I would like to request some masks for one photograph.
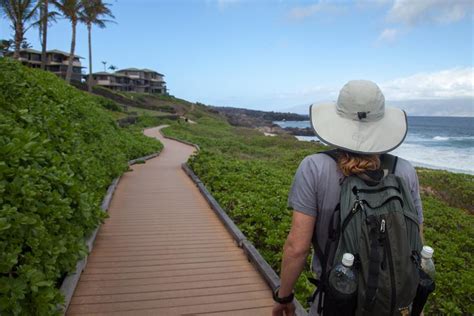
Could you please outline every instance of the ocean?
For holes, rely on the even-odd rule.
[[[392,153],[410,161],[413,165],[423,167],[446,170],[454,172],[463,173],[474,174],[474,117],[428,117],[414,116],[408,118],[408,132],[407,137],[402,145],[393,151]],[[310,121],[280,121],[274,122],[282,127],[297,127],[301,128],[310,127]],[[297,138],[303,141],[317,140],[317,137],[303,136],[297,136]]]

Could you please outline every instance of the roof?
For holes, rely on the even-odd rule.
[[[114,73],[102,72],[96,72],[92,74],[95,75],[105,75],[112,76],[116,75]]]
[[[164,75],[154,70],[148,69],[147,68],[141,69],[135,68],[131,67],[133,68],[127,68],[116,71],[119,72],[126,72],[131,71],[140,72],[155,73],[159,75],[164,76]]]
[[[63,55],[69,57],[70,55],[70,53],[55,49],[51,50],[48,50],[47,53],[50,53]],[[84,58],[78,55],[74,55],[74,57],[84,59]]]
[[[34,49],[28,48],[26,49],[20,49],[20,52],[24,52],[31,53],[40,54],[43,52]]]
[[[147,72],[156,73],[162,76],[164,76],[164,75],[156,71],[149,69],[146,68],[142,69],[142,71]]]
[[[142,71],[141,69],[135,68],[126,68],[124,69],[118,70],[117,72],[133,71]]]

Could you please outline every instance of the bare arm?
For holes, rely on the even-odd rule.
[[[316,218],[297,211],[293,211],[292,225],[284,246],[281,270],[281,286],[279,292],[279,297],[285,297],[291,294],[296,282],[304,267],[310,249],[312,236]]]

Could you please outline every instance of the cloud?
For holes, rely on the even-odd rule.
[[[384,41],[391,42],[395,41],[399,34],[400,33],[398,29],[392,28],[387,28],[383,30],[379,36],[378,41]]]
[[[380,84],[380,86],[386,98],[392,100],[436,99],[463,98],[474,98],[474,67],[457,68],[449,69],[436,72],[415,74],[404,78],[399,78]]]
[[[389,22],[406,24],[411,26],[426,22],[445,23],[450,23],[462,20],[465,17],[473,13],[473,9],[472,0],[395,0],[392,7],[388,13],[387,18]]]
[[[306,18],[310,17],[318,13],[325,12],[330,12],[335,13],[340,11],[342,7],[326,1],[320,1],[317,3],[303,6],[295,7],[291,9],[288,15],[291,20],[302,20]]]

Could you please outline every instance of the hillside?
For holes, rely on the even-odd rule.
[[[0,58],[0,231],[0,315],[53,315],[57,313],[57,304],[63,301],[58,289],[65,275],[74,269],[77,261],[87,252],[84,240],[105,216],[99,206],[111,180],[128,169],[127,161],[161,150],[162,146],[159,142],[143,136],[139,128],[120,129],[109,113],[121,113],[121,108],[112,101],[96,96],[91,96],[68,85],[54,74],[27,68],[12,60]]]

